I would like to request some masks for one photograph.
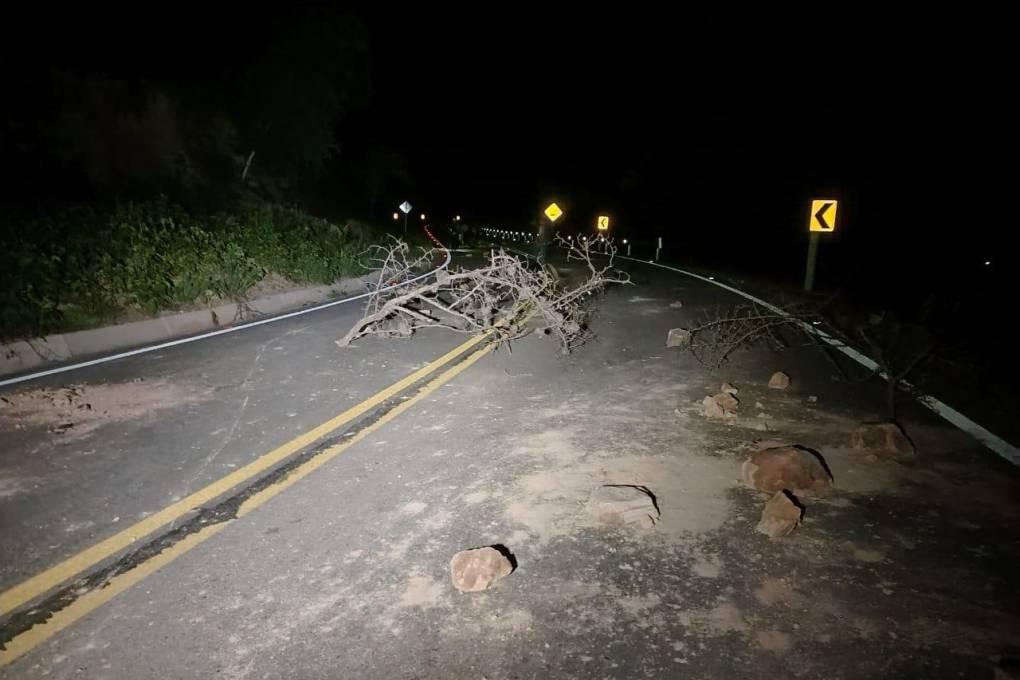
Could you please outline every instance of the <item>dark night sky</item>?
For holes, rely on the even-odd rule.
[[[714,17],[676,10],[598,11],[519,6],[446,9],[367,3],[356,11],[370,35],[373,95],[368,106],[352,112],[339,124],[344,145],[383,144],[409,158],[415,204],[439,217],[460,213],[475,221],[529,222],[548,197],[562,200],[576,228],[607,209],[623,231],[668,237],[717,256],[738,241],[751,253],[770,247],[785,254],[801,248],[809,199],[818,196],[842,198],[840,238],[867,250],[984,257],[1007,241],[1007,226],[995,197],[1012,194],[999,165],[1016,141],[1002,132],[1015,111],[1008,97],[1007,45],[994,17],[893,16],[854,6],[823,14],[750,16],[734,8]],[[276,9],[218,10],[184,4],[168,10],[95,15],[90,8],[56,25],[40,16],[22,21],[21,43],[5,57],[9,70],[85,59],[123,69],[159,70],[179,78],[199,78],[227,55],[235,59],[278,19]]]
[[[990,240],[969,244],[978,252],[1004,237],[994,206],[976,197],[1005,187],[995,159],[1008,142],[999,132],[1008,115],[1001,87],[1006,71],[1004,46],[959,23],[949,35],[943,27],[857,14],[857,23],[816,37],[807,28],[783,32],[665,17],[604,17],[596,22],[583,15],[523,16],[484,21],[462,17],[431,24],[422,16],[402,17],[383,11],[363,15],[373,35],[374,131],[410,155],[421,201],[440,212],[463,211],[481,219],[529,219],[547,196],[566,199],[586,218],[603,209],[614,210],[628,228],[653,234],[692,229],[746,233],[751,240],[802,239],[808,200],[815,195],[843,198],[843,235],[865,231],[897,244],[957,250],[949,231],[983,226]]]

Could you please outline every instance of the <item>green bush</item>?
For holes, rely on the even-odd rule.
[[[362,256],[368,244],[362,233],[279,205],[264,205],[233,213],[196,218],[164,199],[124,206],[103,214],[84,207],[42,217],[8,219],[0,228],[0,334],[1,338],[28,337],[92,326],[131,311],[149,314],[196,303],[209,304],[222,299],[244,300],[245,292],[272,271],[298,283],[327,283],[364,271]]]

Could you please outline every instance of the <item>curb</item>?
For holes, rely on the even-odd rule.
[[[242,304],[228,303],[205,309],[163,314],[159,317],[98,328],[0,344],[0,376],[15,374],[49,364],[146,344],[160,342],[196,333],[228,327],[235,323],[291,310],[322,302],[363,290],[370,274],[359,277],[342,279],[333,284],[313,286],[265,296]]]

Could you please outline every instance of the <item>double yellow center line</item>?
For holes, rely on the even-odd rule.
[[[474,336],[454,349],[358,404],[179,501],[0,594],[0,617],[10,613],[27,603],[34,601],[61,585],[116,556],[132,545],[208,503],[248,484],[298,452],[379,406],[450,363],[489,337],[488,333]],[[210,538],[226,526],[227,522],[208,526],[188,536],[126,572],[113,576],[103,587],[87,593],[56,613],[43,624],[38,624],[12,638],[0,653],[0,666],[6,665],[158,569]],[[490,347],[484,346],[426,383],[411,396],[347,439],[323,450],[295,468],[279,481],[248,497],[238,508],[237,517],[242,517],[397,417],[412,406],[461,373],[487,353]]]

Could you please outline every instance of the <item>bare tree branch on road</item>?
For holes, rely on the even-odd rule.
[[[570,286],[564,284],[551,268],[533,265],[526,257],[500,249],[490,251],[487,263],[480,268],[438,272],[434,280],[428,283],[388,290],[388,286],[426,271],[435,257],[437,251],[424,249],[414,253],[406,243],[397,241],[387,246],[376,246],[379,273],[363,317],[336,343],[344,348],[363,336],[408,337],[421,328],[437,327],[461,333],[491,332],[502,342],[521,337],[528,332],[527,318],[537,316],[545,324],[538,330],[557,339],[563,353],[568,353],[583,344],[589,337],[587,322],[589,299],[608,285],[629,283],[629,276],[613,267],[614,249],[610,248],[597,263],[589,241],[578,243],[557,236],[557,244],[566,250],[568,260],[582,262],[587,268],[586,278]]]

